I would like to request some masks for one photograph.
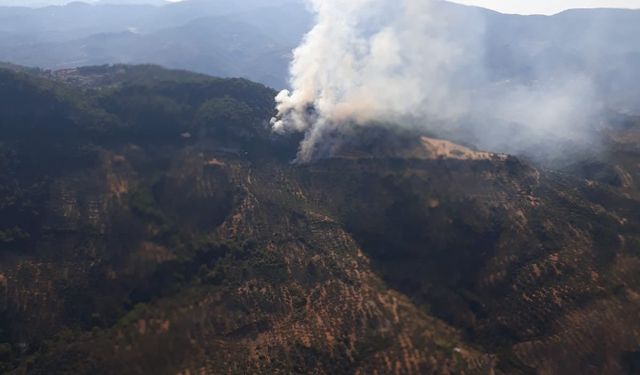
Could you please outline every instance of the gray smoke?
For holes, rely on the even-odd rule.
[[[295,51],[290,73],[291,90],[282,91],[276,98],[278,115],[271,121],[275,132],[303,131],[307,133],[298,155],[299,160],[306,161],[315,158],[319,149],[326,149],[326,136],[354,126],[389,123],[422,128],[497,151],[516,152],[547,144],[549,139],[574,139],[589,138],[588,125],[599,109],[591,77],[579,73],[565,72],[561,75],[546,76],[544,71],[537,71],[533,60],[527,80],[495,80],[487,68],[488,57],[484,11],[479,9],[461,11],[458,6],[431,0],[310,0],[310,4],[317,17],[315,26]]]

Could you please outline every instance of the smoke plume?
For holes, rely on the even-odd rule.
[[[327,138],[335,139],[335,132],[345,132],[354,127],[385,123],[424,129],[496,151],[517,152],[545,143],[547,139],[588,137],[585,127],[594,114],[595,102],[593,85],[589,77],[578,73],[565,72],[561,75],[548,76],[531,61],[526,80],[498,80],[489,72],[488,65],[496,56],[489,56],[485,31],[485,11],[432,0],[309,0],[316,15],[316,24],[295,51],[290,70],[290,90],[282,91],[276,98],[278,116],[271,121],[275,132],[301,131],[307,133],[298,155],[300,161],[310,160],[332,149]]]

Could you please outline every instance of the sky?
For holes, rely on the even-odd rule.
[[[453,0],[456,2],[469,5],[474,5],[492,9],[504,13],[531,14],[554,14],[568,9],[577,8],[632,8],[636,9],[640,8],[640,0]]]
[[[640,0],[452,0],[459,3],[479,6],[492,9],[504,13],[531,14],[554,14],[568,9],[577,8],[598,8],[602,7],[619,8],[636,8],[640,9]],[[49,4],[64,4],[72,0],[0,0],[0,5],[15,5],[38,6]],[[112,2],[145,3],[156,2],[159,0],[112,0]],[[91,2],[96,0],[86,0],[84,1]],[[181,1],[179,0],[166,0],[169,1]]]

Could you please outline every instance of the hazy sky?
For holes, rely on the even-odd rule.
[[[596,8],[603,7],[626,8],[640,8],[640,0],[453,0],[457,2],[470,5],[475,5],[493,9],[505,13],[536,14],[552,14],[560,12],[567,9],[576,8]]]
[[[75,1],[85,2],[90,3],[98,2],[99,0],[0,0],[0,6],[20,6],[37,7],[49,5],[61,5]],[[117,3],[144,4],[154,3],[154,4],[163,2],[163,0],[101,0],[102,2]],[[166,0],[171,1],[173,0]]]

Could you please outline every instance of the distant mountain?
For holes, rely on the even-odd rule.
[[[251,0],[231,3],[220,0],[189,0],[177,3],[167,3],[163,6],[156,6],[145,4],[137,4],[103,3],[91,4],[80,2],[73,2],[63,6],[52,6],[41,8],[11,7],[0,7],[0,32],[9,36],[30,36],[40,40],[57,42],[83,38],[98,33],[121,32],[133,29],[145,33],[182,25],[197,18],[228,15],[287,4],[300,4],[300,0]]]
[[[288,65],[292,51],[312,25],[314,19],[302,0],[256,0],[233,2],[218,0],[187,0],[162,6],[138,5],[92,5],[75,3],[65,6],[36,9],[20,8],[0,8],[0,60],[25,65],[53,69],[105,63],[152,63],[222,76],[243,76],[277,88],[286,87]],[[640,112],[640,74],[636,66],[640,56],[640,41],[635,37],[640,31],[640,11],[597,9],[568,11],[554,16],[528,16],[506,15],[486,10],[441,2],[452,17],[463,18],[468,32],[482,37],[486,52],[479,63],[486,64],[488,78],[494,81],[546,79],[550,81],[566,72],[593,76],[599,92],[609,106],[621,111]]]
[[[287,70],[292,48],[298,43],[311,24],[311,18],[301,4],[280,5],[283,2],[271,2],[267,7],[260,1],[246,2],[236,5],[218,2],[200,2],[193,0],[160,8],[145,6],[93,6],[77,4],[49,10],[13,10],[14,16],[0,12],[7,20],[2,27],[6,32],[0,34],[0,60],[53,69],[112,63],[153,63],[227,77],[246,77],[276,87],[286,87]]]
[[[507,16],[495,13],[487,13],[486,33],[488,66],[494,79],[515,79],[526,80],[535,77],[545,77],[549,79],[564,76],[567,72],[594,77],[598,93],[610,105],[619,110],[640,113],[640,71],[637,67],[640,60],[640,39],[633,37],[640,34],[640,10],[594,9],[596,10],[570,10],[551,17],[539,16]]]

